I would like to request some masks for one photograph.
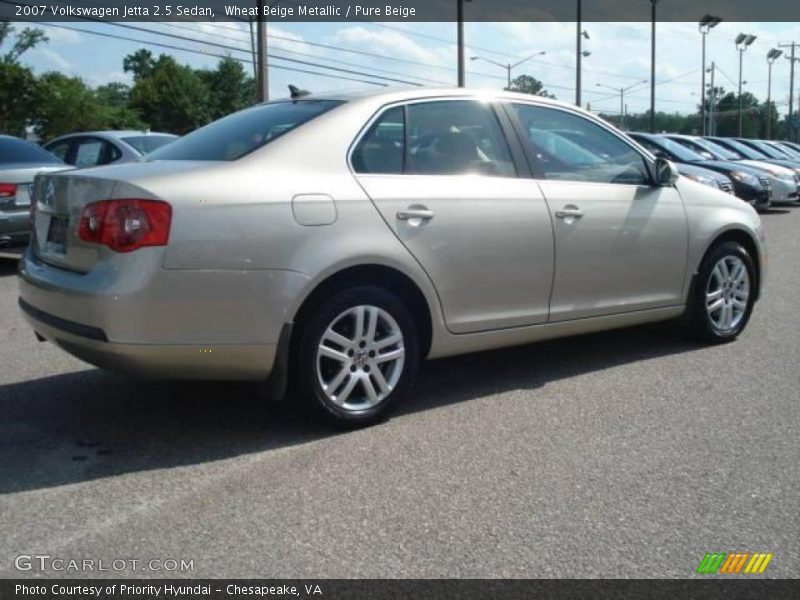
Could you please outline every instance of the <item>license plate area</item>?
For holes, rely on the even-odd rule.
[[[52,216],[49,224],[45,247],[45,251],[63,255],[66,253],[66,242],[67,230],[69,221],[68,217]]]

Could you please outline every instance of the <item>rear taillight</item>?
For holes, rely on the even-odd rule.
[[[16,192],[17,188],[16,184],[6,183],[0,183],[0,198],[8,198],[16,196]]]
[[[162,246],[167,245],[171,223],[171,206],[164,201],[136,199],[122,199],[120,200],[106,200],[90,203],[84,207],[79,226],[79,237],[83,241],[105,245],[117,252],[129,252],[145,246]]]

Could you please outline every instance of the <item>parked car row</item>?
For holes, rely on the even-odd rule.
[[[800,150],[792,143],[719,137],[702,137],[672,134],[630,133],[630,137],[656,155],[664,157],[676,163],[683,174],[698,181],[724,189],[759,209],[768,207],[773,203],[796,202],[800,197]],[[720,182],[719,177],[727,178],[728,182]],[[706,172],[697,173],[698,167]]]
[[[177,139],[176,135],[136,131],[106,131],[69,134],[55,139],[41,147],[15,137],[0,135],[0,247],[17,246],[27,243],[30,230],[30,191],[36,174],[76,168],[85,168],[110,164],[119,164],[138,160],[147,154]]]

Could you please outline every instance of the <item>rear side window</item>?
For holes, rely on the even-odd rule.
[[[327,100],[300,100],[275,102],[261,105],[235,113],[201,128],[149,154],[147,159],[154,160],[232,161],[236,160],[262,147],[286,133],[341,104],[341,101]]]
[[[404,171],[404,141],[405,131],[404,108],[396,107],[386,111],[370,128],[354,150],[352,157],[353,167],[357,173],[399,174]]]
[[[630,146],[604,128],[584,117],[558,109],[522,104],[512,104],[513,108],[530,143],[538,169],[546,179],[639,185],[646,185],[651,180],[643,157]]]
[[[66,140],[57,143],[53,145],[48,145],[47,150],[59,159],[66,162],[71,142],[70,140]]]
[[[61,162],[53,155],[41,148],[29,142],[12,138],[0,137],[0,163],[55,163],[57,164]]]
[[[75,153],[74,165],[79,168],[100,165],[105,163],[106,151],[106,144],[102,140],[92,139],[88,139],[79,142],[76,148]]]
[[[416,103],[387,110],[370,129],[354,150],[352,160],[354,169],[360,173],[397,173],[429,175],[471,174],[512,177],[517,175],[508,145],[493,107],[489,104],[471,100],[456,100]]]

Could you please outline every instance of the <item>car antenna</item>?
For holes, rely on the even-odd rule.
[[[311,94],[311,92],[306,90],[299,89],[299,88],[289,83],[288,87],[290,92],[290,96],[292,100],[298,99]]]

